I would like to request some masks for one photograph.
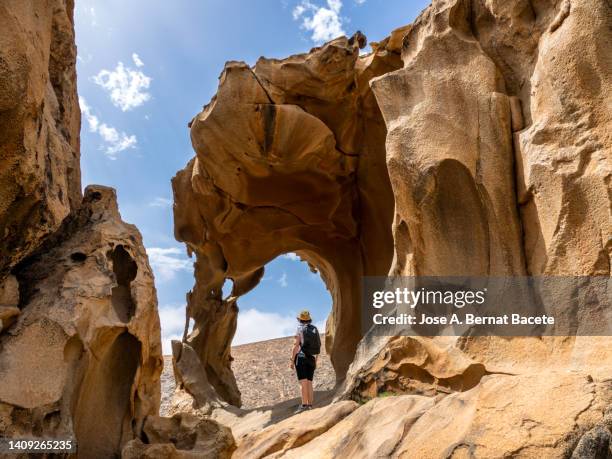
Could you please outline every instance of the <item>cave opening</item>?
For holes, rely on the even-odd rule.
[[[265,272],[259,284],[250,291],[241,296],[238,302],[239,311],[237,329],[232,342],[234,346],[272,339],[294,336],[297,325],[296,315],[302,310],[309,310],[313,318],[313,322],[323,335],[325,328],[325,323],[332,309],[332,297],[318,269],[313,265],[303,260],[295,253],[289,252],[276,257],[265,265]],[[227,278],[222,290],[225,298],[231,295],[233,282]]]
[[[286,252],[265,264],[263,274],[258,284],[251,290],[240,296],[237,302],[236,330],[231,341],[231,368],[241,395],[241,406],[244,410],[274,405],[300,396],[299,386],[294,370],[288,365],[298,324],[297,315],[303,310],[308,310],[321,336],[321,352],[314,381],[315,392],[320,395],[332,390],[336,382],[336,375],[325,347],[325,333],[327,319],[332,311],[333,299],[330,291],[333,287],[329,278],[325,281],[320,271],[310,262],[293,252]],[[235,283],[231,278],[226,278],[222,290],[224,301],[230,302]],[[209,367],[209,375],[214,374]]]

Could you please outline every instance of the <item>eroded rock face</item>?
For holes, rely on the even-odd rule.
[[[387,124],[387,162],[396,200],[394,231],[396,254],[392,273],[422,275],[515,275],[526,274],[610,275],[610,236],[612,232],[610,213],[610,130],[612,114],[608,101],[612,85],[609,66],[610,4],[603,1],[519,2],[449,1],[435,1],[415,22],[405,37],[402,52],[403,68],[373,80],[371,84]]]
[[[258,459],[271,456],[278,457],[290,450],[296,448],[309,442],[314,438],[324,433],[347,417],[358,407],[357,403],[350,401],[342,401],[323,408],[318,408],[284,420],[259,431],[251,433],[242,438],[235,453],[235,457]]]
[[[10,437],[47,436],[51,438],[76,438],[82,457],[110,457],[119,453],[123,444],[140,434],[145,416],[158,413],[160,398],[159,378],[162,367],[160,328],[153,277],[139,233],[135,227],[120,220],[114,189],[93,186],[86,189],[82,205],[66,219],[56,233],[48,237],[36,253],[19,264],[14,270],[21,292],[19,307],[21,313],[14,324],[0,336],[0,435]]]
[[[74,41],[73,0],[52,0],[43,2],[35,0],[6,0],[0,6],[0,279],[4,278],[13,266],[34,250],[45,236],[56,230],[69,212],[80,204],[81,198],[79,151],[80,112],[76,89],[76,47]]]
[[[374,457],[392,457],[405,434],[412,426],[435,402],[434,398],[411,395],[405,395],[396,397],[377,398],[361,406],[335,426],[315,438],[310,442],[300,447],[291,449],[284,455],[273,455],[269,457],[303,458],[322,459],[341,457],[361,458],[366,459]]]
[[[376,398],[379,393],[407,393],[432,396],[468,390],[476,386],[487,372],[485,365],[467,355],[456,346],[457,337],[419,337],[400,336],[398,337],[378,337],[382,344],[380,349],[370,347],[364,351],[362,343],[348,374],[345,383],[338,392],[339,396],[346,396],[358,399]]]
[[[351,39],[340,38],[310,52],[280,60],[261,58],[253,69],[243,63],[229,62],[223,71],[216,96],[191,123],[191,140],[197,155],[173,180],[175,200],[175,236],[196,254],[195,270],[196,284],[188,299],[188,315],[195,320],[194,330],[184,339],[196,352],[211,384],[222,398],[234,404],[240,404],[240,397],[230,366],[230,343],[236,328],[237,299],[257,285],[263,275],[263,265],[285,252],[295,252],[321,274],[332,296],[334,305],[326,330],[326,345],[338,377],[344,376],[361,335],[359,296],[361,275],[387,274],[391,262],[392,244],[390,229],[393,201],[384,158],[385,126],[368,84],[371,78],[396,68],[400,65],[397,41],[386,40],[377,46],[377,52],[365,57],[359,57],[359,47],[366,38],[358,34]],[[226,278],[234,281],[230,298],[222,298],[221,289]]]
[[[230,429],[210,419],[200,419],[190,414],[182,413],[169,418],[154,416],[147,417],[143,430],[147,443],[143,443],[139,438],[130,441],[123,447],[121,458],[126,459],[175,459],[202,458],[229,459],[236,447],[235,442]]]
[[[395,454],[402,458],[433,457],[460,457],[464,455],[475,457],[568,457],[575,448],[580,437],[593,425],[602,421],[605,408],[612,402],[612,389],[609,383],[595,383],[585,374],[555,371],[521,376],[495,375],[488,377],[477,387],[467,392],[450,395],[422,415],[412,426],[396,449]]]
[[[436,396],[436,403],[423,409],[399,435],[389,435],[389,444],[375,444],[362,432],[346,418],[328,432],[285,454],[327,451],[330,458],[353,434],[380,452],[393,443],[392,456],[411,457],[483,456],[560,457],[605,450],[611,432],[603,413],[610,403],[611,341],[609,337],[500,338],[496,337],[394,338],[365,335],[354,352],[357,302],[345,302],[356,275],[380,273],[366,268],[372,253],[366,235],[385,234],[370,226],[374,215],[357,211],[343,196],[355,189],[350,177],[356,176],[357,190],[376,182],[358,178],[371,172],[364,160],[383,156],[356,153],[360,141],[386,134],[386,163],[394,197],[392,275],[473,276],[572,275],[610,277],[612,228],[610,187],[612,138],[611,75],[612,9],[605,0],[518,1],[436,0],[411,25],[394,32],[368,56],[353,57],[362,112],[358,112],[339,75],[346,75],[350,43],[341,38],[307,54],[280,61],[262,60],[252,69],[234,62],[226,66],[216,98],[192,122],[192,140],[198,156],[175,179],[176,235],[197,254],[196,285],[190,297],[190,314],[198,324],[187,340],[207,367],[207,379],[223,399],[235,402],[228,347],[235,328],[236,298],[258,284],[264,263],[284,251],[294,251],[320,270],[334,297],[334,311],[328,324],[330,353],[337,371],[347,369],[341,355],[355,357],[337,397],[367,399],[386,391]],[[572,311],[593,311],[604,303],[588,300],[570,289],[558,293],[558,302]],[[387,194],[361,192],[358,209],[364,210],[374,197],[385,207]],[[342,253],[356,249],[343,238],[346,234],[359,240],[361,265]],[[231,298],[221,299],[221,284],[228,277],[235,281]],[[397,69],[377,53],[392,55],[401,50],[402,66]],[[383,129],[371,95],[364,87],[369,80],[387,129]],[[354,137],[354,120],[364,118],[367,135]],[[385,415],[372,408],[372,423]],[[334,251],[325,249],[331,235]],[[317,207],[302,194],[317,198]]]

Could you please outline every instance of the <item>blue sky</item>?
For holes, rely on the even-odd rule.
[[[241,60],[253,65],[260,55],[279,58],[305,51],[335,36],[361,30],[371,42],[384,38],[393,29],[411,22],[429,2],[422,0],[177,0],[76,0],[76,25],[78,86],[83,117],[81,141],[82,185],[94,183],[112,186],[117,189],[120,208],[124,220],[137,225],[141,232],[155,273],[165,351],[169,351],[169,340],[181,333],[184,323],[185,294],[193,284],[192,261],[187,257],[183,246],[174,240],[170,179],[193,156],[187,123],[214,95],[225,60]],[[256,289],[239,300],[240,314],[235,344],[284,336],[294,333],[296,312],[304,308],[310,309],[318,323],[323,323],[331,307],[331,299],[321,280],[294,256],[285,255],[267,264],[265,278]]]

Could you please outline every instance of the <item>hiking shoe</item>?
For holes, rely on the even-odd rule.
[[[305,405],[300,405],[295,412],[295,414],[297,414],[307,410],[309,408]]]
[[[313,409],[312,405],[306,405],[305,408],[307,410],[311,410]]]

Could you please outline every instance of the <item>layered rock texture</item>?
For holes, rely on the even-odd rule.
[[[381,337],[360,331],[359,277],[363,275],[446,276],[600,276],[609,281],[612,250],[612,107],[612,6],[605,0],[513,1],[435,0],[412,24],[397,30],[363,56],[358,52],[366,37],[339,38],[307,53],[282,60],[260,59],[254,67],[234,62],[225,65],[216,97],[189,124],[196,157],[175,178],[175,234],[196,256],[196,284],[189,296],[188,315],[196,325],[176,348],[189,347],[200,361],[198,392],[204,386],[220,400],[236,404],[241,400],[231,370],[230,342],[234,332],[238,298],[259,283],[265,263],[283,252],[294,251],[321,273],[334,299],[326,344],[340,384],[335,399],[374,400],[306,443],[292,440],[291,423],[269,427],[238,441],[237,457],[305,456],[333,457],[350,451],[351,457],[561,457],[608,449],[610,430],[603,413],[612,402],[610,337],[501,338],[497,337]],[[610,296],[589,297],[573,287],[555,293],[558,306],[577,319],[607,316]],[[380,394],[409,394],[404,418],[378,400]],[[368,435],[367,421],[375,430],[387,414],[398,422],[386,432],[376,431],[389,442]],[[223,299],[220,288],[227,279],[234,281],[232,295]],[[352,440],[362,448],[349,449]]]
[[[185,413],[181,413],[169,418],[150,416],[146,419],[143,430],[146,443],[137,438],[128,442],[122,451],[121,457],[125,459],[157,458],[164,459],[191,459],[202,458],[229,459],[235,449],[235,442],[230,429],[210,419],[200,419],[195,416]]]
[[[39,245],[43,237],[56,230],[69,212],[80,204],[81,199],[79,135],[80,119],[75,75],[76,49],[74,38],[73,13],[74,2],[70,0],[29,1],[6,0],[0,6],[0,279],[5,277],[13,266]]]
[[[339,379],[345,374],[361,336],[360,281],[362,275],[387,274],[394,246],[390,231],[393,212],[393,198],[385,164],[385,126],[368,83],[371,78],[401,67],[398,39],[385,41],[374,54],[360,58],[358,49],[366,43],[363,35],[357,34],[350,39],[340,38],[310,52],[280,60],[261,58],[253,69],[243,63],[229,62],[222,72],[217,96],[190,122],[192,142],[197,155],[173,180],[175,200],[175,234],[196,256],[196,284],[188,299],[188,317],[195,320],[194,328],[185,339],[185,344],[193,348],[206,372],[208,382],[223,399],[235,404],[240,404],[240,395],[230,368],[230,345],[236,326],[237,298],[255,287],[263,276],[263,265],[285,252],[295,252],[322,276],[333,298],[333,310],[326,327],[326,346]],[[233,280],[233,289],[229,298],[222,298],[221,289],[227,278]]]
[[[20,263],[15,271],[21,289],[20,314],[14,324],[0,336],[0,402],[0,434],[11,437],[46,436],[53,438],[76,438],[82,457],[108,457],[118,453],[125,442],[140,434],[145,417],[158,412],[160,399],[159,376],[162,367],[159,321],[153,278],[139,234],[135,228],[120,221],[113,189],[95,186],[87,188],[82,205],[66,219],[57,232],[48,238],[35,254]]]
[[[609,281],[612,249],[611,187],[612,163],[612,6],[608,0],[436,0],[410,25],[397,30],[362,55],[366,36],[341,37],[311,51],[281,60],[261,58],[254,67],[231,61],[222,72],[217,95],[189,124],[196,156],[174,179],[176,237],[196,256],[194,289],[189,293],[183,341],[173,342],[173,366],[182,402],[173,407],[173,418],[158,417],[162,358],[154,281],[138,231],[121,220],[113,189],[92,186],[81,194],[72,0],[5,1],[0,5],[0,428],[0,437],[75,437],[80,457],[407,457],[605,457],[612,452],[612,341],[610,337],[564,336],[539,338],[459,337],[381,337],[361,330],[360,282],[366,275],[599,276]],[[259,284],[267,261],[293,251],[321,275],[334,299],[324,341],[338,380],[333,403],[293,416],[290,402],[260,410],[240,411],[241,396],[232,371],[231,341],[235,332],[239,298]],[[603,317],[611,305],[570,287],[557,293],[558,304],[576,317]],[[231,280],[231,294],[223,298],[222,286]]]
[[[92,186],[81,195],[79,156],[80,113],[76,89],[75,50],[72,0],[8,1],[0,5],[0,430],[0,437],[76,439],[79,457],[117,457],[125,443],[142,435],[146,416],[158,414],[160,397],[159,378],[162,366],[159,320],[153,276],[138,229],[120,220],[114,189]]]

